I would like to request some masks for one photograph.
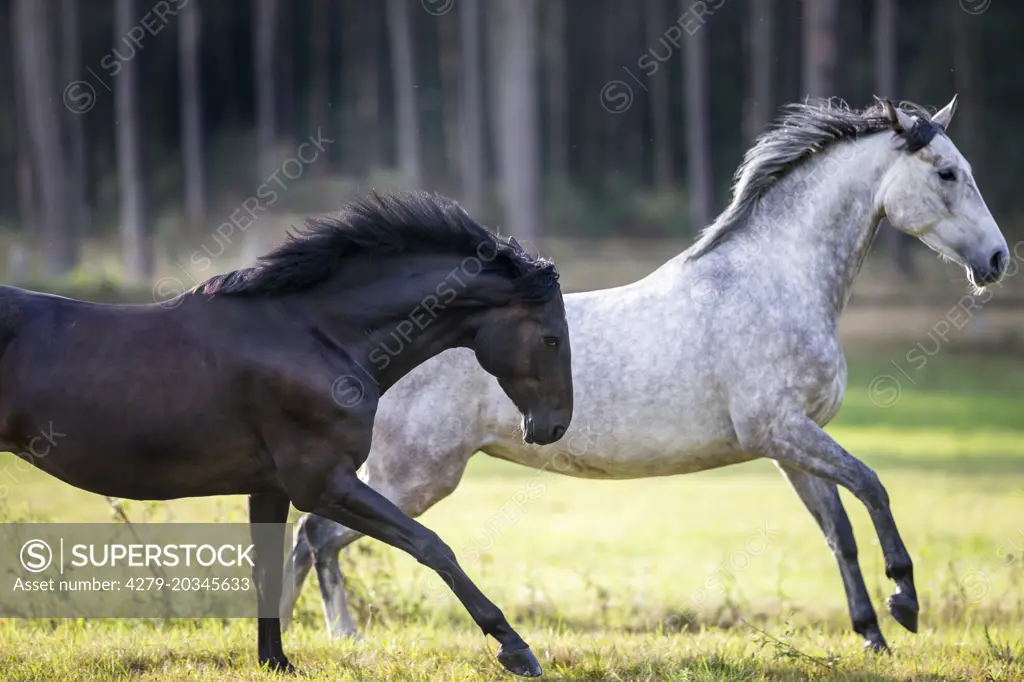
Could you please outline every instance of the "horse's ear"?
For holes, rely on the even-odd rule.
[[[932,117],[931,121],[941,126],[944,130],[948,129],[949,124],[957,107],[958,101],[958,95],[955,94],[952,99],[944,108],[939,111]]]
[[[512,235],[510,236],[508,241],[509,245],[516,249],[518,251],[522,251],[522,248]]]
[[[896,133],[900,134],[908,131],[915,126],[915,120],[909,115],[900,109],[894,106],[890,100],[886,99],[881,99],[875,96],[876,101],[880,104],[887,119],[891,130]]]

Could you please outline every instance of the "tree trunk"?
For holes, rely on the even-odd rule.
[[[440,95],[444,150],[444,172],[446,177],[455,179],[460,177],[461,139],[461,68],[460,23],[456,12],[447,12],[433,19],[438,31],[438,62],[440,74]]]
[[[603,116],[608,126],[605,139],[607,144],[606,161],[613,169],[609,176],[623,180],[630,184],[638,184],[645,175],[644,149],[646,145],[644,107],[631,105],[618,115]],[[635,7],[623,2],[612,2],[604,23],[605,37],[603,43],[609,57],[608,73],[622,70],[622,64],[636,61],[636,46],[645,44],[643,6]]]
[[[275,110],[275,144],[279,146],[283,144],[293,147],[290,143],[294,140],[297,132],[295,110],[295,69],[294,65],[295,45],[293,26],[296,10],[294,1],[276,5],[272,30],[275,34],[275,64],[276,74],[275,95],[276,99]]]
[[[710,224],[714,202],[712,181],[713,173],[710,141],[708,84],[707,77],[708,48],[707,37],[710,27],[706,23],[684,39],[684,80],[685,118],[687,153],[687,184],[689,191],[691,222],[691,232],[695,234]],[[687,11],[690,5],[689,0],[682,0],[682,11]]]
[[[411,32],[409,6],[407,0],[387,0],[387,12],[392,62],[393,82],[397,112],[396,123],[396,133],[399,168],[405,184],[418,189],[422,183],[422,174],[419,148],[418,103],[414,65],[413,37]]]
[[[203,159],[202,100],[200,73],[200,36],[201,30],[199,0],[193,0],[182,8],[179,20],[179,59],[181,99],[182,142],[186,217],[188,232],[194,235],[200,231],[206,220],[204,164]]]
[[[491,7],[495,13],[500,57],[495,64],[498,89],[498,119],[500,124],[497,129],[503,205],[509,230],[514,236],[529,240],[536,239],[541,218],[539,151],[535,61],[536,53],[536,0],[492,0]]]
[[[138,59],[130,58],[120,61],[122,68],[114,82],[117,129],[117,150],[121,208],[121,221],[123,254],[127,277],[134,280],[149,279],[153,273],[153,259],[152,236],[148,221],[142,152],[141,121],[138,100]],[[115,7],[115,33],[120,36],[127,36],[138,20],[134,0],[117,0]]]
[[[897,98],[897,40],[896,31],[897,25],[896,0],[875,0],[874,4],[875,54],[875,80],[878,97],[893,99]]]
[[[365,174],[387,166],[386,155],[381,133],[382,121],[380,62],[381,58],[381,27],[380,6],[374,2],[342,7],[344,25],[342,29],[342,43],[345,47],[344,53],[353,55],[352,59],[342,59],[342,92],[355,92],[352,108],[347,108],[341,118],[352,125],[343,125],[342,129],[355,131],[348,136],[346,162],[350,173]]]
[[[254,42],[255,84],[257,107],[257,139],[260,180],[267,178],[273,173],[277,165],[276,150],[277,119],[276,104],[276,20],[278,12],[278,0],[254,0],[255,28]]]
[[[875,74],[876,95],[882,98],[898,99],[897,62],[897,9],[896,0],[874,0]],[[897,272],[910,279],[915,278],[912,256],[912,243],[915,238],[892,228],[884,218],[879,229],[881,237],[880,241],[887,252],[891,254]]]
[[[42,229],[39,211],[38,186],[34,179],[33,142],[31,115],[27,102],[29,91],[29,85],[25,80],[30,76],[28,67],[24,65],[25,57],[22,44],[18,37],[24,34],[26,28],[20,16],[18,5],[13,5],[9,16],[11,28],[10,36],[14,46],[12,68],[13,73],[17,139],[16,181],[19,213],[23,234],[30,236]]]
[[[485,202],[486,170],[484,143],[484,107],[481,35],[482,29],[480,0],[463,0],[459,5],[460,39],[462,48],[460,90],[460,108],[462,113],[460,149],[460,175],[465,200],[471,212],[482,212]]]
[[[750,97],[747,122],[747,137],[750,143],[766,129],[772,117],[772,67],[774,60],[773,34],[774,30],[774,0],[752,0],[749,13],[750,67]]]
[[[804,0],[803,37],[804,50],[803,61],[803,81],[805,94],[812,98],[826,98],[834,95],[835,73],[837,66],[837,36],[838,0]]]
[[[68,233],[68,201],[66,169],[59,135],[61,119],[58,109],[61,105],[61,97],[53,94],[61,91],[55,82],[51,55],[55,52],[49,34],[47,3],[40,0],[15,0],[15,33],[20,77],[19,81],[23,89],[26,119],[35,171],[33,178],[38,189],[39,211],[38,233],[43,251],[43,263],[46,276],[59,276],[74,266],[74,239]]]
[[[309,119],[307,127],[310,134],[315,134],[318,129],[327,126],[329,120],[330,82],[329,76],[331,21],[332,9],[329,0],[312,0],[312,24],[309,29],[312,35],[310,56],[311,60],[310,70]],[[323,161],[313,165],[312,173],[318,176],[324,176],[329,169],[329,164]]]
[[[550,175],[557,178],[568,178],[568,146],[570,142],[568,127],[568,76],[566,60],[566,17],[565,0],[545,0],[541,6],[543,19],[542,27],[544,44],[544,70],[546,77],[547,113],[545,117],[548,130],[546,148],[548,153],[547,162],[547,170]]]
[[[648,79],[650,90],[650,99],[653,129],[653,174],[655,186],[662,191],[670,191],[674,182],[674,169],[669,81],[664,75],[655,73],[653,77]],[[664,0],[645,0],[645,11],[646,43],[651,46],[658,45],[667,24],[664,14]]]
[[[77,261],[79,240],[87,232],[90,218],[89,204],[87,200],[86,183],[87,174],[84,125],[82,116],[65,109],[59,110],[64,122],[63,129],[67,163],[67,184],[68,210],[66,230],[72,261]],[[71,83],[81,78],[81,43],[79,33],[79,0],[61,0],[61,77],[64,83]]]
[[[979,134],[978,112],[982,110],[983,103],[981,93],[984,77],[977,69],[977,58],[978,52],[977,39],[978,17],[966,13],[957,5],[948,10],[952,28],[953,83],[955,91],[959,96],[959,104],[956,115],[957,121],[956,136],[958,147],[975,168],[988,166],[983,160],[987,153],[983,143],[985,137]],[[943,101],[948,101],[954,93],[946,93]]]

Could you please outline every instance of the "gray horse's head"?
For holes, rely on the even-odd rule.
[[[880,202],[888,219],[894,228],[917,237],[930,248],[964,266],[974,286],[984,286],[999,281],[1007,268],[1009,257],[1007,245],[976,184],[969,163],[945,133],[957,106],[955,95],[951,102],[929,119],[913,115],[883,100],[882,105],[891,127],[904,141],[907,153],[901,154],[882,177]]]

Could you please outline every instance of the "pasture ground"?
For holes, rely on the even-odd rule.
[[[922,608],[920,634],[904,632],[885,612],[884,597],[890,593],[878,542],[863,506],[843,491],[860,547],[861,564],[893,655],[878,657],[865,653],[849,625],[839,573],[816,525],[772,465],[764,461],[695,475],[631,481],[595,482],[536,472],[480,456],[472,461],[462,487],[421,518],[453,547],[470,573],[532,646],[551,680],[1024,680],[1024,358],[967,355],[946,347],[918,371],[905,359],[911,345],[850,354],[850,380],[844,407],[829,430],[846,448],[876,469],[890,493],[894,514],[913,559]],[[403,554],[365,540],[353,546],[343,560],[365,639],[334,643],[324,633],[315,578],[306,587],[295,626],[285,634],[286,650],[308,680],[510,680],[493,659],[494,643],[484,639],[438,579]],[[0,681],[267,680],[283,678],[257,669],[253,621],[0,620]],[[104,499],[81,492],[3,459],[15,481],[5,501],[8,519],[111,520]],[[155,504],[129,503],[125,507],[132,520],[243,520],[242,497]]]

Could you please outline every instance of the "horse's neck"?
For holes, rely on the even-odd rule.
[[[758,268],[769,265],[810,303],[816,299],[839,314],[844,309],[877,229],[881,215],[877,200],[882,176],[895,155],[885,136],[872,136],[830,149],[796,169],[760,200],[751,217],[751,223],[737,238],[731,248],[731,258],[747,256],[749,262],[736,264],[745,268]]]
[[[340,340],[346,352],[383,392],[415,367],[447,349],[467,345],[472,342],[474,316],[480,312],[481,306],[475,304],[477,289],[487,286],[488,275],[471,277],[459,272],[459,260],[453,257],[426,261],[423,268],[413,270],[396,259],[384,259],[374,263],[366,261],[331,282],[320,292],[311,308],[329,335]]]

